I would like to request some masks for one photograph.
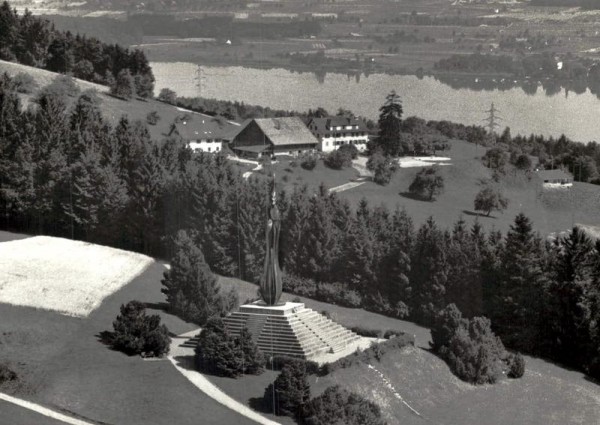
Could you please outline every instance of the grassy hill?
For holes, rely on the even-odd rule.
[[[364,364],[357,365],[349,369],[340,369],[324,377],[311,377],[311,390],[314,397],[330,386],[338,384],[374,401],[381,406],[384,414],[390,424],[481,425],[527,424],[531,425],[600,424],[600,386],[592,382],[581,373],[565,369],[541,359],[526,357],[527,369],[523,378],[516,380],[504,379],[496,385],[474,386],[461,381],[451,373],[446,363],[426,349],[430,340],[429,330],[411,323],[382,316],[361,310],[344,308],[301,298],[309,307],[318,311],[327,310],[338,322],[348,326],[358,325],[375,329],[398,329],[415,334],[417,346],[385,355],[382,360],[371,364],[376,371]],[[238,380],[214,377],[208,377],[214,383],[240,402],[249,403],[253,399],[262,397],[265,386],[278,374],[268,371],[262,376],[245,376]],[[256,294],[256,286],[234,279],[222,278],[221,283],[227,287],[235,287],[240,293],[240,299]],[[391,389],[376,370],[381,373],[391,384]],[[284,294],[283,299],[291,299],[292,295]],[[420,414],[416,415],[404,402]]]
[[[186,323],[163,311],[164,295],[160,293],[160,281],[165,269],[162,263],[154,262],[143,273],[109,297],[86,318],[75,318],[44,310],[0,304],[0,362],[7,362],[24,380],[18,387],[1,389],[53,408],[107,424],[187,424],[248,423],[246,419],[220,405],[197,390],[165,360],[147,361],[110,350],[99,341],[99,333],[110,329],[120,305],[134,299],[147,303],[151,313],[159,314],[174,335],[195,329],[195,325]],[[390,423],[417,424],[423,423],[468,425],[473,424],[598,424],[600,416],[600,386],[585,379],[583,375],[534,358],[527,358],[527,370],[523,379],[505,380],[493,386],[472,386],[459,380],[451,374],[445,363],[421,347],[427,347],[430,339],[429,330],[411,323],[386,317],[358,309],[350,309],[301,298],[311,308],[318,311],[327,310],[334,319],[348,327],[359,325],[366,328],[403,330],[416,336],[417,347],[386,355],[381,362],[373,363],[379,374],[365,365],[339,370],[325,377],[311,378],[313,396],[329,386],[338,383],[379,403]],[[238,380],[208,377],[238,401],[250,404],[250,399],[262,396],[265,387],[277,375],[271,371],[259,377],[246,376]],[[223,289],[237,288],[241,301],[256,296],[256,286],[233,278],[219,278]],[[27,237],[0,231],[0,242],[21,239]],[[0,417],[12,411],[0,404]],[[417,417],[398,397],[422,415]],[[379,373],[389,381],[393,388],[388,387]],[[290,300],[293,296],[285,293],[283,299]]]
[[[527,369],[523,378],[516,380],[505,379],[495,385],[475,386],[463,382],[451,374],[445,363],[428,351],[416,348],[408,348],[400,352],[389,353],[379,362],[372,363],[373,367],[392,383],[393,389],[386,386],[380,374],[363,364],[347,369],[341,369],[328,376],[315,380],[312,385],[313,392],[318,394],[331,385],[338,384],[377,402],[381,407],[386,418],[392,423],[415,425],[427,423],[451,425],[556,424],[600,424],[600,386],[588,381],[580,373],[569,371],[538,359],[527,357]],[[418,412],[421,416],[416,415],[402,400]]]
[[[139,99],[123,100],[109,95],[108,87],[82,80],[75,79],[76,83],[82,91],[91,89],[96,90],[101,101],[100,107],[105,118],[112,124],[116,124],[123,115],[127,115],[130,120],[140,120],[146,123],[146,116],[155,110],[161,118],[156,125],[147,125],[153,139],[160,140],[168,134],[171,125],[176,118],[188,114],[204,117],[209,116],[185,110],[151,99]],[[15,63],[0,60],[0,73],[8,73],[11,77],[21,72],[31,75],[37,84],[37,90],[30,95],[21,94],[21,100],[25,106],[29,104],[39,89],[51,83],[59,74],[44,70]]]
[[[407,195],[408,188],[420,168],[400,168],[388,186],[382,186],[369,182],[338,194],[348,199],[355,206],[364,197],[373,205],[385,204],[392,208],[398,205],[406,210],[417,224],[423,223],[430,215],[443,227],[450,227],[461,216],[468,222],[473,222],[477,219],[485,228],[506,231],[518,213],[523,212],[533,220],[535,228],[543,234],[570,229],[575,222],[590,225],[600,225],[600,186],[575,182],[572,189],[543,190],[538,180],[534,178],[530,180],[521,173],[508,173],[499,184],[509,201],[508,209],[502,213],[493,212],[490,217],[479,216],[474,212],[473,203],[475,196],[481,188],[481,179],[489,179],[491,175],[490,170],[483,166],[480,158],[485,152],[483,147],[455,139],[451,143],[451,150],[442,154],[452,158],[451,165],[441,167],[441,173],[445,182],[445,191],[432,202],[414,199]]]

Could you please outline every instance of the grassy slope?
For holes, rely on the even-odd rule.
[[[160,291],[160,282],[164,269],[163,264],[155,263],[131,283],[105,300],[101,306],[86,319],[76,319],[41,310],[0,304],[0,361],[8,363],[23,378],[23,384],[16,388],[5,388],[1,390],[12,392],[53,408],[110,424],[125,424],[140,425],[173,423],[191,425],[200,422],[208,424],[237,423],[242,424],[250,422],[207,397],[185,379],[167,360],[145,361],[138,357],[129,357],[106,347],[97,339],[100,332],[112,329],[112,322],[118,313],[120,305],[134,299],[157,305],[165,300]],[[159,313],[172,333],[178,334],[197,328],[159,310],[150,310],[149,313]],[[0,417],[5,417],[14,409],[0,405]],[[8,233],[1,233],[0,238],[9,239]]]
[[[389,185],[381,187],[370,181],[361,186],[340,193],[340,196],[347,198],[355,205],[364,197],[373,205],[386,204],[391,208],[397,205],[405,209],[417,224],[423,223],[430,215],[443,227],[450,227],[461,216],[468,222],[474,222],[477,218],[473,211],[473,202],[475,195],[480,189],[479,180],[490,177],[490,171],[484,167],[479,159],[484,153],[484,148],[461,141],[453,141],[451,150],[442,155],[452,157],[452,165],[440,167],[445,183],[445,191],[433,202],[413,199],[404,195],[417,172],[421,168],[405,168],[398,171]],[[522,211],[533,220],[535,228],[543,234],[568,229],[575,223],[595,225],[600,224],[600,187],[583,183],[576,183],[571,190],[550,191],[542,192],[536,180],[528,181],[525,177],[509,175],[501,183],[505,195],[509,200],[509,208],[502,213],[493,212],[490,217],[479,216],[478,221],[488,229],[507,230],[517,214]]]
[[[588,381],[579,373],[566,370],[538,359],[527,358],[527,371],[523,378],[516,380],[503,380],[497,384],[478,387],[464,383],[451,374],[444,362],[425,350],[412,348],[389,354],[379,362],[373,364],[393,385],[398,394],[424,417],[418,417],[396,398],[390,389],[386,388],[380,377],[364,364],[347,370],[339,370],[313,383],[313,391],[316,395],[330,385],[339,384],[377,402],[382,408],[385,415],[391,423],[416,424],[424,423],[473,425],[482,424],[496,425],[509,424],[600,424],[600,391],[598,386]]]
[[[467,425],[540,424],[600,424],[600,387],[586,379],[583,374],[565,369],[540,359],[526,357],[527,369],[525,376],[519,380],[504,380],[495,385],[478,387],[462,382],[451,373],[445,363],[422,347],[427,347],[430,339],[429,330],[410,323],[355,309],[349,309],[318,302],[308,299],[301,299],[309,307],[319,311],[326,309],[341,323],[347,326],[359,325],[376,329],[399,329],[415,334],[418,347],[387,355],[382,361],[373,365],[387,377],[401,397],[424,417],[416,416],[394,396],[377,375],[365,365],[339,370],[326,377],[311,378],[312,396],[320,394],[328,386],[339,384],[363,395],[381,405],[389,423],[416,424],[425,423]],[[251,398],[262,397],[266,385],[277,375],[270,372],[258,377],[247,376],[237,380],[209,377],[212,381],[241,402],[248,403]],[[231,278],[221,278],[222,286],[238,288],[241,300],[254,296],[257,286]],[[283,299],[288,300],[294,297],[285,293]]]
[[[151,111],[156,111],[160,117],[156,126],[148,125],[148,128],[153,138],[159,140],[165,137],[176,117],[184,115],[184,113],[173,106],[153,100],[143,100],[135,99],[127,101],[116,98],[108,95],[108,87],[81,80],[75,80],[79,86],[81,90],[96,89],[101,100],[100,108],[105,116],[114,126],[123,115],[127,115],[130,120],[140,120],[146,123],[146,117]],[[10,75],[14,75],[20,72],[24,72],[32,76],[37,83],[39,89],[50,83],[56,78],[57,74],[44,70],[4,61],[0,61],[0,73],[6,72]],[[31,96],[27,95],[21,95],[24,104],[31,102]]]

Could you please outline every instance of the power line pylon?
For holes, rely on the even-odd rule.
[[[489,116],[482,121],[487,122],[487,127],[490,134],[492,135],[496,132],[494,131],[501,125],[497,122],[502,120],[502,118],[496,114],[501,111],[497,110],[493,102],[490,109],[486,111],[485,111],[488,115]]]

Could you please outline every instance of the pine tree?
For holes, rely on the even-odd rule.
[[[310,386],[307,379],[306,366],[303,361],[291,361],[285,364],[275,381],[266,388],[263,399],[266,407],[276,415],[280,416],[303,417],[305,413],[306,406],[310,400]]]
[[[110,93],[115,96],[127,100],[133,98],[136,93],[136,89],[134,80],[129,70],[130,69],[122,69],[118,74],[114,83],[110,87]]]
[[[419,229],[415,241],[414,249],[411,258],[411,284],[413,297],[411,306],[416,320],[424,324],[430,324],[436,313],[445,307],[446,287],[449,269],[447,258],[447,248],[449,236],[439,229],[431,216],[424,225]]]
[[[198,343],[195,350],[195,359],[197,368],[201,371],[219,376],[236,377],[242,374],[242,361],[243,357],[239,346],[229,334],[222,320],[218,317],[212,317],[206,323],[198,339]]]
[[[488,313],[496,330],[508,346],[519,351],[532,352],[539,346],[539,338],[541,330],[541,304],[544,292],[545,276],[542,268],[543,262],[543,254],[541,240],[533,231],[531,222],[522,212],[516,218],[505,238],[505,242],[499,256],[498,279],[495,287],[489,290],[491,309]]]
[[[482,314],[482,283],[481,270],[482,256],[479,245],[485,240],[479,228],[475,228],[474,233],[468,231],[465,221],[461,218],[455,225],[453,229],[448,249],[448,257],[449,269],[447,286],[446,303],[455,303],[465,317],[477,316]]]
[[[580,365],[584,363],[588,355],[585,348],[590,338],[589,330],[590,310],[588,296],[592,282],[590,266],[592,259],[593,247],[591,239],[579,228],[575,226],[568,235],[558,237],[553,244],[551,280],[548,289],[549,303],[546,315],[550,320],[552,334],[549,339],[555,343],[551,353],[563,362],[575,365]]]
[[[379,130],[378,137],[375,139],[374,144],[370,149],[373,154],[378,148],[382,150],[384,154],[394,157],[403,153],[401,148],[402,144],[401,133],[401,122],[403,110],[400,98],[394,90],[386,96],[386,101],[380,108],[380,113],[378,123]]]
[[[174,242],[174,254],[171,260],[171,268],[165,272],[162,282],[164,288],[160,289],[166,296],[169,307],[175,314],[179,315],[185,319],[201,325],[207,322],[209,318],[223,314],[226,307],[216,276],[212,273],[205,261],[201,251],[194,243],[185,231],[179,231]]]
[[[242,354],[243,363],[242,368],[243,373],[248,374],[259,375],[264,371],[265,359],[262,353],[252,338],[252,336],[248,329],[245,326],[240,332],[239,336],[235,339],[235,344],[239,346],[239,349]]]

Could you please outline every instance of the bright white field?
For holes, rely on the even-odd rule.
[[[51,237],[40,236],[26,239],[0,243],[0,303],[4,303],[50,310],[71,316],[85,317],[98,307],[104,299],[128,283],[141,273],[153,262],[152,258],[139,254],[83,242]]]

